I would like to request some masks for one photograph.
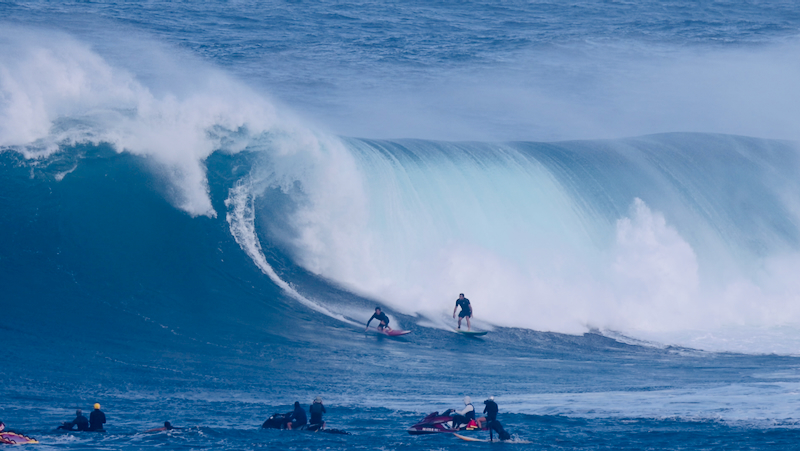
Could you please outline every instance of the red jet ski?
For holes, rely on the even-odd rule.
[[[476,423],[473,421],[468,424],[461,424],[455,429],[453,423],[452,409],[449,409],[439,416],[439,412],[434,412],[426,416],[419,422],[408,428],[408,433],[412,435],[418,435],[436,433],[451,433],[472,430],[487,430],[487,428],[478,428]]]

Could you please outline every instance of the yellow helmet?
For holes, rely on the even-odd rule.
[[[95,403],[94,405],[94,409],[99,410],[101,407],[99,403]]]

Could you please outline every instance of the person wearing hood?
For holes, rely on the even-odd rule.
[[[497,404],[494,400],[494,396],[490,396],[487,400],[484,401],[485,407],[483,412],[486,414],[486,417],[479,418],[477,421],[478,426],[482,429],[484,425],[482,424],[485,422],[485,427],[490,430],[490,440],[492,436],[492,431],[496,432],[501,441],[509,440],[512,437],[504,429],[501,423],[497,419],[497,415],[499,411],[499,408]]]
[[[298,400],[294,404],[294,410],[290,416],[288,421],[285,427],[290,430],[301,427],[307,424],[307,417],[304,410],[300,404]]]
[[[323,414],[327,412],[322,402],[322,398],[318,396],[315,399],[313,403],[309,409],[310,414],[310,418],[309,425],[320,425],[320,428],[324,429],[325,423],[322,418]]]
[[[486,426],[487,428],[491,427],[492,422],[497,421],[497,415],[499,411],[499,407],[494,400],[494,396],[490,396],[487,400],[484,401],[485,407],[483,413],[487,415],[476,420],[480,428],[483,428],[483,423],[486,422]]]
[[[471,400],[469,396],[465,396],[463,400],[465,407],[463,410],[456,412],[453,416],[453,428],[457,430],[460,424],[467,424],[470,420],[475,421],[475,411],[474,407],[471,403]]]
[[[90,422],[89,431],[104,431],[104,426],[103,426],[106,422],[106,418],[104,414],[100,409],[100,404],[95,402],[94,406],[94,410],[90,413],[89,422]]]
[[[89,421],[83,414],[81,409],[76,409],[76,416],[74,420],[70,422],[66,422],[59,426],[58,429],[69,430],[73,430],[74,427],[77,427],[77,431],[89,431]]]

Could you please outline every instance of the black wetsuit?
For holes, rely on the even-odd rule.
[[[89,431],[94,431],[103,430],[103,425],[107,422],[104,413],[98,409],[94,409],[90,414],[89,420],[90,422]]]
[[[89,431],[89,422],[87,418],[80,413],[71,423],[65,423],[63,428],[68,430],[72,430],[72,427],[77,427],[77,431]]]
[[[309,424],[322,424],[323,422],[322,417],[323,413],[326,413],[325,407],[320,403],[313,403],[309,409],[310,415],[310,419]]]
[[[472,311],[469,299],[466,298],[462,299],[456,299],[456,306],[460,306],[461,310],[458,316],[461,318],[468,316],[471,318],[472,314]]]
[[[379,321],[379,325],[377,327],[378,329],[382,329],[389,324],[390,320],[389,319],[384,312],[379,313],[381,314],[374,313],[367,323],[367,327],[369,327],[369,325],[373,319],[377,319]],[[384,322],[381,325],[380,322]]]
[[[487,419],[490,423],[497,420],[497,416],[499,409],[498,405],[492,400],[486,400],[485,407],[483,413],[485,413]]]
[[[306,425],[308,423],[306,414],[302,407],[298,406],[294,410],[291,417],[292,427],[293,429],[302,426]]]
[[[487,422],[487,426],[491,431],[495,431],[498,435],[501,440],[510,440],[510,434],[504,430],[502,424],[497,420],[497,416],[499,409],[497,404],[492,400],[487,400],[485,403],[484,413],[486,414]]]

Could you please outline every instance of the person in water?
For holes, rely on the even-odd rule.
[[[94,410],[90,413],[89,422],[90,422],[89,431],[100,431],[105,430],[103,426],[106,422],[106,418],[104,413],[100,409],[101,407],[99,403],[94,403]]]
[[[474,407],[471,403],[471,400],[469,396],[465,396],[463,400],[465,407],[463,410],[456,412],[453,416],[453,429],[458,429],[460,424],[468,424],[471,420],[474,421],[475,419],[475,411]]]
[[[467,327],[468,325],[468,330],[471,330],[470,318],[472,318],[473,311],[469,299],[465,298],[463,293],[460,293],[459,297],[456,301],[453,314],[454,319],[456,315],[456,310],[461,306],[461,310],[459,313],[458,326],[460,330],[461,326],[462,319],[466,317]]]
[[[77,431],[89,431],[89,421],[83,414],[81,409],[76,409],[76,416],[74,420],[70,422],[66,422],[59,426],[58,429],[71,430],[75,427],[77,427]]]
[[[154,432],[159,432],[173,430],[177,430],[182,429],[184,428],[179,428],[173,427],[169,421],[164,421],[164,426],[160,428],[156,428],[145,431],[145,433]]]
[[[294,410],[290,416],[288,421],[285,427],[290,430],[301,427],[307,424],[307,417],[304,410],[300,404],[298,400],[294,404]]]
[[[390,321],[388,317],[385,313],[382,313],[380,307],[376,307],[375,312],[371,317],[366,324],[365,333],[369,329],[369,325],[373,319],[377,319],[379,322],[377,329],[381,331],[385,330],[392,331],[392,330],[388,325]]]
[[[309,408],[310,416],[309,425],[320,425],[320,428],[324,429],[325,423],[322,418],[323,414],[327,412],[323,405],[321,397],[316,397],[313,403]]]

